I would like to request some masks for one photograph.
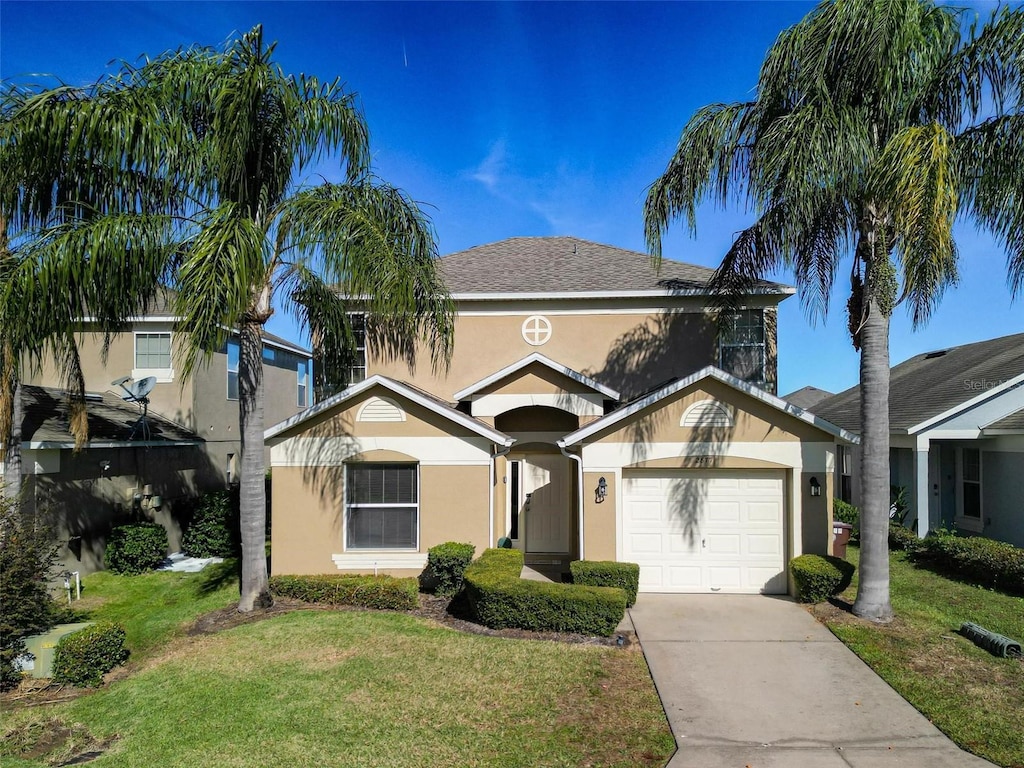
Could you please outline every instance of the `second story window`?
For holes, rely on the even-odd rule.
[[[226,347],[227,361],[227,400],[239,400],[239,379],[238,375],[239,365],[239,345],[237,341],[233,340],[229,340]]]
[[[173,378],[171,355],[171,332],[141,332],[135,334],[134,364],[133,377],[137,379],[149,375],[155,376],[159,380],[168,381]]]
[[[771,390],[775,383],[766,381],[767,356],[764,312],[759,309],[746,309],[723,316],[720,327],[719,352],[719,367],[727,373],[761,388]]]
[[[350,317],[354,341],[354,346],[351,352],[347,367],[347,385],[356,384],[366,379],[367,360],[365,315],[355,314]]]
[[[308,406],[309,368],[309,364],[307,360],[299,360],[297,364],[297,407],[304,408]]]

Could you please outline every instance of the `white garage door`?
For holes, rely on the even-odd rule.
[[[719,592],[780,594],[786,592],[784,524],[784,472],[682,470],[673,472],[626,474],[623,479],[623,560],[641,565],[640,590],[648,592]]]

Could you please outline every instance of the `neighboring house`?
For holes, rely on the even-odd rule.
[[[905,523],[922,535],[939,527],[995,538],[1024,547],[1024,333],[920,354],[892,368],[890,375],[890,458],[892,486],[905,488],[911,508]],[[814,412],[853,432],[860,431],[859,388],[855,387],[817,404]],[[845,499],[857,505],[860,500],[858,448],[842,447],[837,465],[836,487],[848,489]]]
[[[71,569],[93,570],[101,564],[103,547],[111,524],[144,510],[142,516],[166,523],[172,548],[179,546],[181,530],[175,507],[205,491],[226,487],[235,481],[240,466],[238,424],[238,342],[234,338],[198,367],[191,379],[184,380],[175,366],[177,346],[176,319],[164,294],[146,315],[132,320],[124,332],[111,338],[106,350],[102,334],[89,330],[88,320],[78,338],[87,392],[93,393],[86,404],[90,420],[90,443],[77,455],[64,442],[38,438],[28,412],[23,429],[23,474],[36,476],[26,487],[27,500],[52,511],[61,542],[84,540],[84,555],[68,550],[61,555]],[[311,362],[309,351],[278,337],[264,333],[265,418],[270,424],[293,415],[312,405]],[[137,404],[124,402],[125,389],[112,382],[127,376],[136,381],[152,376],[157,382],[149,395],[148,415],[151,424],[162,424],[162,437],[155,439],[140,429],[123,430],[115,436],[91,428],[104,422],[97,409],[119,401],[124,414],[120,425],[136,423],[142,412]],[[51,364],[25,378],[26,393],[43,386],[54,401],[64,398],[55,392],[61,381]],[[125,465],[104,453],[111,439],[122,452],[132,444],[132,459]],[[148,488],[162,502],[160,512],[134,498]],[[73,502],[76,493],[82,493],[82,503]],[[109,461],[111,465],[100,473],[100,464]]]
[[[836,442],[856,438],[774,396],[777,305],[794,291],[777,283],[759,282],[736,312],[724,319],[722,334],[708,309],[710,269],[666,260],[656,274],[647,255],[566,237],[515,238],[444,257],[440,265],[457,307],[453,360],[446,373],[401,360],[385,359],[368,334],[350,388],[267,430],[273,474],[273,571],[277,573],[365,572],[420,573],[431,546],[450,540],[474,543],[478,553],[504,539],[524,551],[527,564],[559,574],[576,558],[640,562],[642,590],[650,591],[787,592],[787,558],[806,552],[826,553],[831,539],[831,479]]]
[[[822,401],[833,396],[834,393],[819,389],[812,386],[806,386],[798,390],[782,397],[783,399],[792,404],[804,409],[813,409]]]

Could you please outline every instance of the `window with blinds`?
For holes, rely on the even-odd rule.
[[[418,464],[346,464],[346,549],[418,549]]]

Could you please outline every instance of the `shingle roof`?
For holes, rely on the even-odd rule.
[[[812,386],[806,386],[781,398],[803,409],[814,409],[816,405],[826,398],[832,397],[834,393],[819,389]]]
[[[1022,333],[918,355],[892,368],[890,375],[890,427],[892,431],[906,430],[968,401],[1010,379],[1024,374],[1024,333]],[[820,402],[814,409],[816,414],[851,431],[860,432],[859,385]]]
[[[90,443],[126,442],[130,440],[151,442],[200,442],[201,438],[191,431],[150,411],[147,416],[149,428],[147,435],[136,434],[132,436],[133,426],[142,413],[135,405],[126,403],[117,395],[108,392],[100,394],[90,394],[86,405]],[[23,402],[25,414],[22,423],[22,442],[42,442],[64,444],[72,444],[75,440],[69,431],[68,408],[65,392],[56,389],[23,384]]]
[[[547,294],[600,292],[703,293],[714,272],[711,268],[664,259],[658,272],[654,269],[648,254],[596,243],[572,237],[515,237],[448,255],[438,261],[449,291],[457,297],[461,294]],[[788,294],[793,290],[781,284],[761,280],[756,290],[761,293]]]
[[[1015,430],[1024,431],[1024,408],[1017,411],[1002,419],[985,426],[985,430]]]

